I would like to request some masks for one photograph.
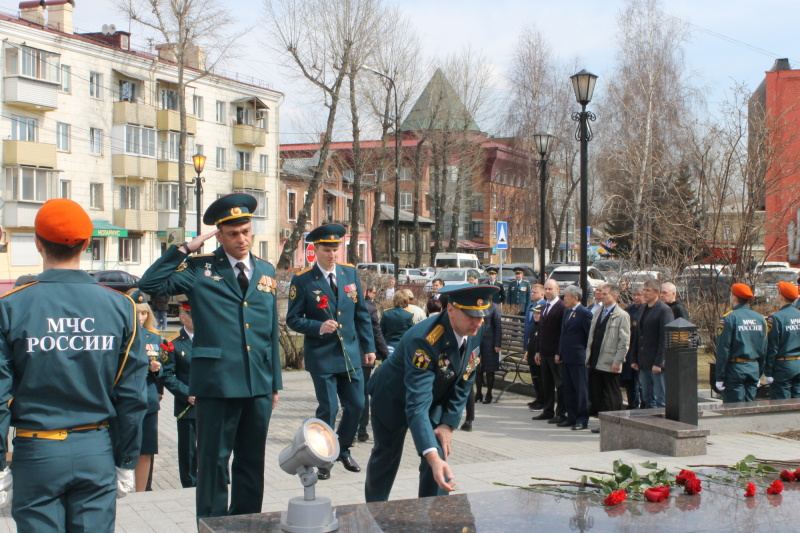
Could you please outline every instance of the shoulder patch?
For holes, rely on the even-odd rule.
[[[308,266],[310,267],[306,267],[299,271],[294,275],[299,276],[305,274],[313,269],[313,266]]]
[[[444,332],[444,327],[439,323],[425,338],[428,343],[432,345],[436,343],[440,339]]]
[[[417,349],[413,357],[413,362],[414,366],[422,370],[427,370],[428,367],[431,361],[431,357],[422,349]]]
[[[171,342],[176,339],[180,337],[180,331],[174,333],[168,337],[166,339],[167,342]]]
[[[3,298],[11,294],[36,284],[40,282],[36,281],[35,281],[30,283],[22,285],[4,294],[2,297]]]
[[[353,268],[355,268],[356,267],[352,264],[348,263],[338,263],[342,266],[345,266]]]

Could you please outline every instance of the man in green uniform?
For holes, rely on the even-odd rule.
[[[530,305],[530,284],[527,280],[523,279],[524,270],[521,268],[514,268],[516,279],[509,282],[506,291],[506,303],[513,305],[518,305],[520,308],[520,314],[524,316]]]
[[[486,269],[486,271],[489,277],[488,285],[497,286],[499,290],[493,295],[492,300],[495,304],[500,305],[504,303],[505,299],[504,286],[502,282],[497,280],[498,268],[494,267],[490,267]]]
[[[12,515],[20,532],[87,531],[113,533],[117,498],[133,491],[133,472],[139,457],[141,427],[146,407],[145,384],[148,361],[136,334],[138,323],[134,302],[128,297],[98,284],[96,280],[80,269],[80,257],[88,245],[94,228],[83,208],[69,199],[48,200],[36,214],[34,242],[43,259],[44,272],[25,285],[5,295],[0,301],[0,489],[0,502],[7,504],[11,495],[12,479],[6,464],[8,425],[16,427],[14,442]],[[108,429],[112,418],[117,430],[113,440]]]
[[[316,417],[334,427],[338,408],[337,396],[341,401],[343,412],[337,431],[341,454],[338,459],[349,472],[360,472],[360,467],[348,451],[355,439],[365,399],[361,364],[363,351],[366,364],[375,362],[375,348],[371,319],[354,265],[337,263],[336,258],[341,240],[347,230],[339,224],[328,224],[316,228],[307,235],[307,241],[313,242],[317,259],[314,265],[297,272],[291,282],[286,323],[293,330],[304,335],[304,357],[306,368],[311,375],[318,403]],[[330,470],[322,468],[318,473],[319,479],[330,479]]]
[[[481,360],[480,348],[484,317],[498,288],[494,286],[451,285],[441,289],[440,293],[448,295],[448,306],[445,310],[413,326],[404,336],[393,353],[374,373],[367,387],[371,396],[372,420],[375,444],[368,464],[365,491],[366,502],[386,501],[389,497],[401,460],[406,432],[410,429],[417,452],[422,459],[419,470],[419,497],[443,495],[455,489],[454,476],[447,462],[451,449],[452,432],[458,426],[475,378],[475,371]]]
[[[189,395],[190,372],[194,332],[191,314],[191,306],[188,301],[180,301],[179,319],[183,326],[180,331],[167,338],[168,344],[164,351],[166,359],[163,363],[163,373],[161,379],[162,384],[174,395],[174,415],[177,419],[179,477],[183,488],[196,487],[197,470],[196,443],[195,397]]]
[[[716,349],[716,386],[722,393],[723,403],[754,401],[758,383],[764,363],[767,341],[767,328],[765,320],[761,315],[751,309],[748,304],[753,295],[751,288],[745,284],[737,283],[731,287],[731,303],[733,310],[722,316],[719,321]]]
[[[775,399],[800,398],[800,311],[791,304],[798,298],[798,289],[794,284],[786,282],[779,282],[777,297],[780,308],[777,312],[767,318],[768,340],[766,359],[763,372],[770,387],[770,398]]]
[[[195,330],[188,395],[195,397],[198,459],[196,510],[198,518],[261,512],[263,498],[266,436],[272,411],[277,405],[282,382],[278,335],[278,322],[275,271],[272,265],[250,253],[252,230],[250,219],[257,206],[255,198],[246,194],[231,194],[219,198],[208,207],[203,218],[204,224],[217,226],[217,230],[197,237],[188,243],[171,247],[144,273],[138,288],[149,294],[185,294],[189,298]],[[213,253],[189,256],[214,235],[220,245]],[[231,496],[228,504],[228,464],[232,452],[233,458],[230,474]]]

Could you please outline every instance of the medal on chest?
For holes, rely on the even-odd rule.
[[[212,275],[211,268],[211,263],[206,263],[205,265],[204,276],[209,277],[213,276]]]
[[[448,357],[446,353],[440,353],[439,358],[438,365],[439,371],[444,379],[450,379],[455,376],[455,372],[452,368]]]
[[[466,367],[465,372],[462,376],[464,380],[468,380],[472,373],[476,368],[481,361],[480,357],[477,354],[477,350],[473,350],[470,355],[470,358]]]
[[[268,276],[262,275],[257,286],[257,289],[262,292],[276,294],[277,282],[272,278]]]
[[[354,304],[357,303],[357,295],[358,297],[356,285],[354,282],[353,284],[349,284],[345,286],[344,290],[345,290],[347,296],[352,300]]]
[[[156,360],[159,353],[159,345],[155,344],[146,344],[145,347],[147,356],[148,356],[150,360]]]

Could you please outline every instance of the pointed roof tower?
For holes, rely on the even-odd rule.
[[[478,132],[480,130],[477,124],[451,84],[440,69],[437,69],[429,82],[417,100],[401,126],[401,131],[424,130],[428,129],[441,130],[461,130],[465,129]]]

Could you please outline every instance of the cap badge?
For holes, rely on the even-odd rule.
[[[477,306],[481,306],[483,305],[483,301],[482,299],[478,299],[476,303]]]
[[[230,211],[231,215],[234,216],[242,214],[242,211],[240,207],[232,207]]]

